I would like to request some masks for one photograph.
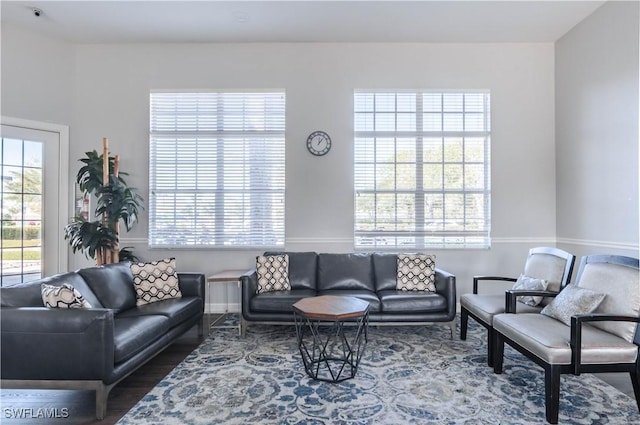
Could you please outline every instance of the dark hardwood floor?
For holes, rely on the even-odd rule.
[[[50,390],[22,390],[0,389],[0,424],[13,425],[21,424],[28,425],[113,425],[123,416],[166,375],[202,342],[202,338],[198,337],[196,326],[173,344],[113,388],[109,396],[107,416],[101,421],[95,420],[95,398],[93,392],[85,391]],[[606,382],[633,398],[635,398],[629,376],[626,372],[614,374],[597,374]],[[57,417],[37,418],[38,415],[52,415]]]

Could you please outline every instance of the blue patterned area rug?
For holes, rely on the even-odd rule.
[[[417,327],[370,327],[368,344],[355,378],[336,384],[316,381],[306,376],[296,342],[295,327],[289,326],[251,325],[243,339],[233,330],[217,330],[169,374],[119,421],[119,425],[164,424],[297,424],[301,425],[356,424],[524,424],[546,423],[544,410],[544,379],[542,369],[507,346],[505,352],[504,374],[496,375],[486,364],[486,331],[477,324],[471,322],[467,341],[449,339],[449,328],[440,324]],[[640,424],[640,415],[634,400],[591,374],[561,376],[560,424]]]

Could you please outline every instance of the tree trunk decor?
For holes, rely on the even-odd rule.
[[[76,216],[65,228],[65,239],[69,240],[73,252],[82,251],[89,258],[95,259],[97,266],[126,260],[137,260],[129,248],[119,248],[120,221],[122,221],[128,232],[138,220],[139,211],[144,209],[142,197],[137,193],[136,189],[128,186],[122,176],[127,174],[119,170],[119,154],[114,157],[109,156],[108,145],[108,139],[103,137],[103,151],[100,156],[96,151],[86,152],[87,157],[79,160],[85,164],[78,172],[76,181],[83,193],[97,198],[96,207],[94,213],[96,220],[90,221],[82,216]]]

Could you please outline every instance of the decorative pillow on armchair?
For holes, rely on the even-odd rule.
[[[147,263],[132,263],[130,266],[133,276],[134,286],[137,298],[136,305],[140,306],[151,303],[168,299],[181,298],[182,296],[179,285],[175,262],[175,258],[171,258]]]
[[[276,255],[258,256],[256,260],[257,284],[257,293],[287,290],[291,289],[289,278],[289,256],[286,254],[282,255]]]
[[[600,293],[570,284],[565,287],[553,300],[550,304],[545,307],[540,313],[551,317],[563,322],[567,326],[571,326],[571,316],[579,314],[588,314],[595,311],[605,298],[606,294]]]
[[[531,290],[536,291],[540,290],[542,291],[546,290],[548,286],[548,282],[546,280],[529,277],[522,274],[514,284],[512,289],[517,290]],[[531,306],[536,306],[541,303],[543,296],[520,296],[516,298],[518,301]]]
[[[403,291],[417,291],[436,292],[435,281],[435,255],[411,255],[401,254],[397,256],[397,272],[396,289]]]
[[[91,304],[87,301],[84,298],[77,289],[75,289],[71,284],[64,283],[60,286],[49,285],[43,283],[41,286],[42,297],[45,307],[50,308],[80,308],[87,309],[92,308]]]

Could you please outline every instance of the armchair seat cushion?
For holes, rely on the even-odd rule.
[[[284,312],[293,312],[292,305],[303,298],[315,296],[315,291],[310,289],[297,289],[295,290],[288,290],[267,292],[259,294],[251,298],[250,305],[251,310],[257,312],[275,312],[279,313]]]
[[[132,357],[145,348],[149,346],[152,342],[166,334],[170,327],[168,317],[161,315],[129,317],[123,317],[117,316],[114,320],[114,362],[117,364],[125,361]]]
[[[161,315],[168,318],[170,328],[178,325],[203,311],[203,300],[199,297],[184,297],[182,298],[170,299],[143,305],[118,314],[117,318],[125,318],[146,316]]]
[[[439,294],[433,292],[419,291],[407,291],[386,290],[378,292],[382,307],[382,311],[386,313],[423,313],[439,311],[444,311],[447,307],[447,301],[445,297]]]
[[[483,321],[487,325],[492,326],[494,316],[505,312],[505,295],[481,295],[468,293],[464,294],[460,297],[460,305],[476,317]],[[516,310],[518,314],[523,313],[539,313],[543,307],[533,306],[518,302],[516,305]]]
[[[548,364],[559,365],[566,365],[571,364],[570,327],[555,319],[541,314],[500,314],[494,317],[493,325],[494,329]],[[589,325],[584,325],[582,335],[582,351],[581,360],[582,364],[606,364],[629,363],[635,362],[639,347],[617,336]]]

